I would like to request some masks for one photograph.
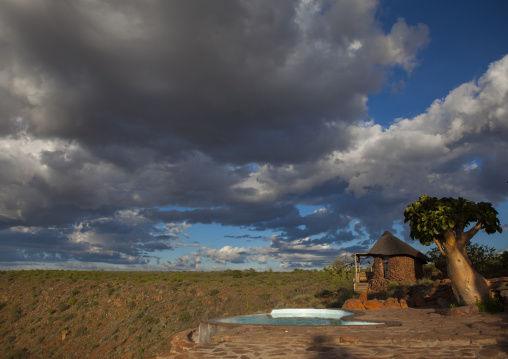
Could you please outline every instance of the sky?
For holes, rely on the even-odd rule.
[[[53,1],[5,0],[0,5],[0,269],[157,270],[221,270],[230,269],[283,270],[322,268],[342,253],[366,252],[386,229],[423,252],[429,249],[410,239],[408,225],[403,223],[404,208],[424,194],[492,202],[505,232],[488,236],[481,232],[472,240],[502,250],[508,249],[508,48],[507,2],[495,0],[405,1],[346,0],[258,1],[157,1],[77,0],[70,2]]]

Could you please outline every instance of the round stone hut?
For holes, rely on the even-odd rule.
[[[384,278],[390,281],[401,283],[409,282],[415,282],[423,277],[423,265],[430,260],[422,253],[393,235],[389,231],[385,231],[380,238],[369,251],[367,255],[374,258],[373,272],[374,272],[373,278]]]

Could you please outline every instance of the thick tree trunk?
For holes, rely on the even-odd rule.
[[[458,248],[454,240],[453,243],[447,243],[442,246],[446,256],[448,275],[452,282],[452,288],[458,303],[461,305],[475,304],[477,300],[481,300],[490,294],[490,291],[488,283],[483,276],[482,276],[473,269],[466,253],[465,248]]]

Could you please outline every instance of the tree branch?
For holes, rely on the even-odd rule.
[[[478,221],[476,225],[471,228],[470,230],[465,233],[465,244],[469,243],[472,238],[479,231],[483,228],[483,223],[480,221]]]
[[[435,242],[436,243],[438,248],[442,254],[446,256],[445,252],[444,251],[440,242],[435,238],[433,238]]]

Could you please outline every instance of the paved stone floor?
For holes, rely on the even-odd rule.
[[[409,309],[366,311],[364,316],[358,318],[364,320],[398,321],[403,325],[396,327],[368,328],[292,327],[238,327],[219,333],[210,344],[195,347],[189,350],[158,356],[157,359],[222,358],[240,359],[259,358],[290,358],[315,359],[340,358],[508,358],[508,313],[500,313],[496,314],[482,313],[463,316],[445,316],[435,313],[433,309]]]

